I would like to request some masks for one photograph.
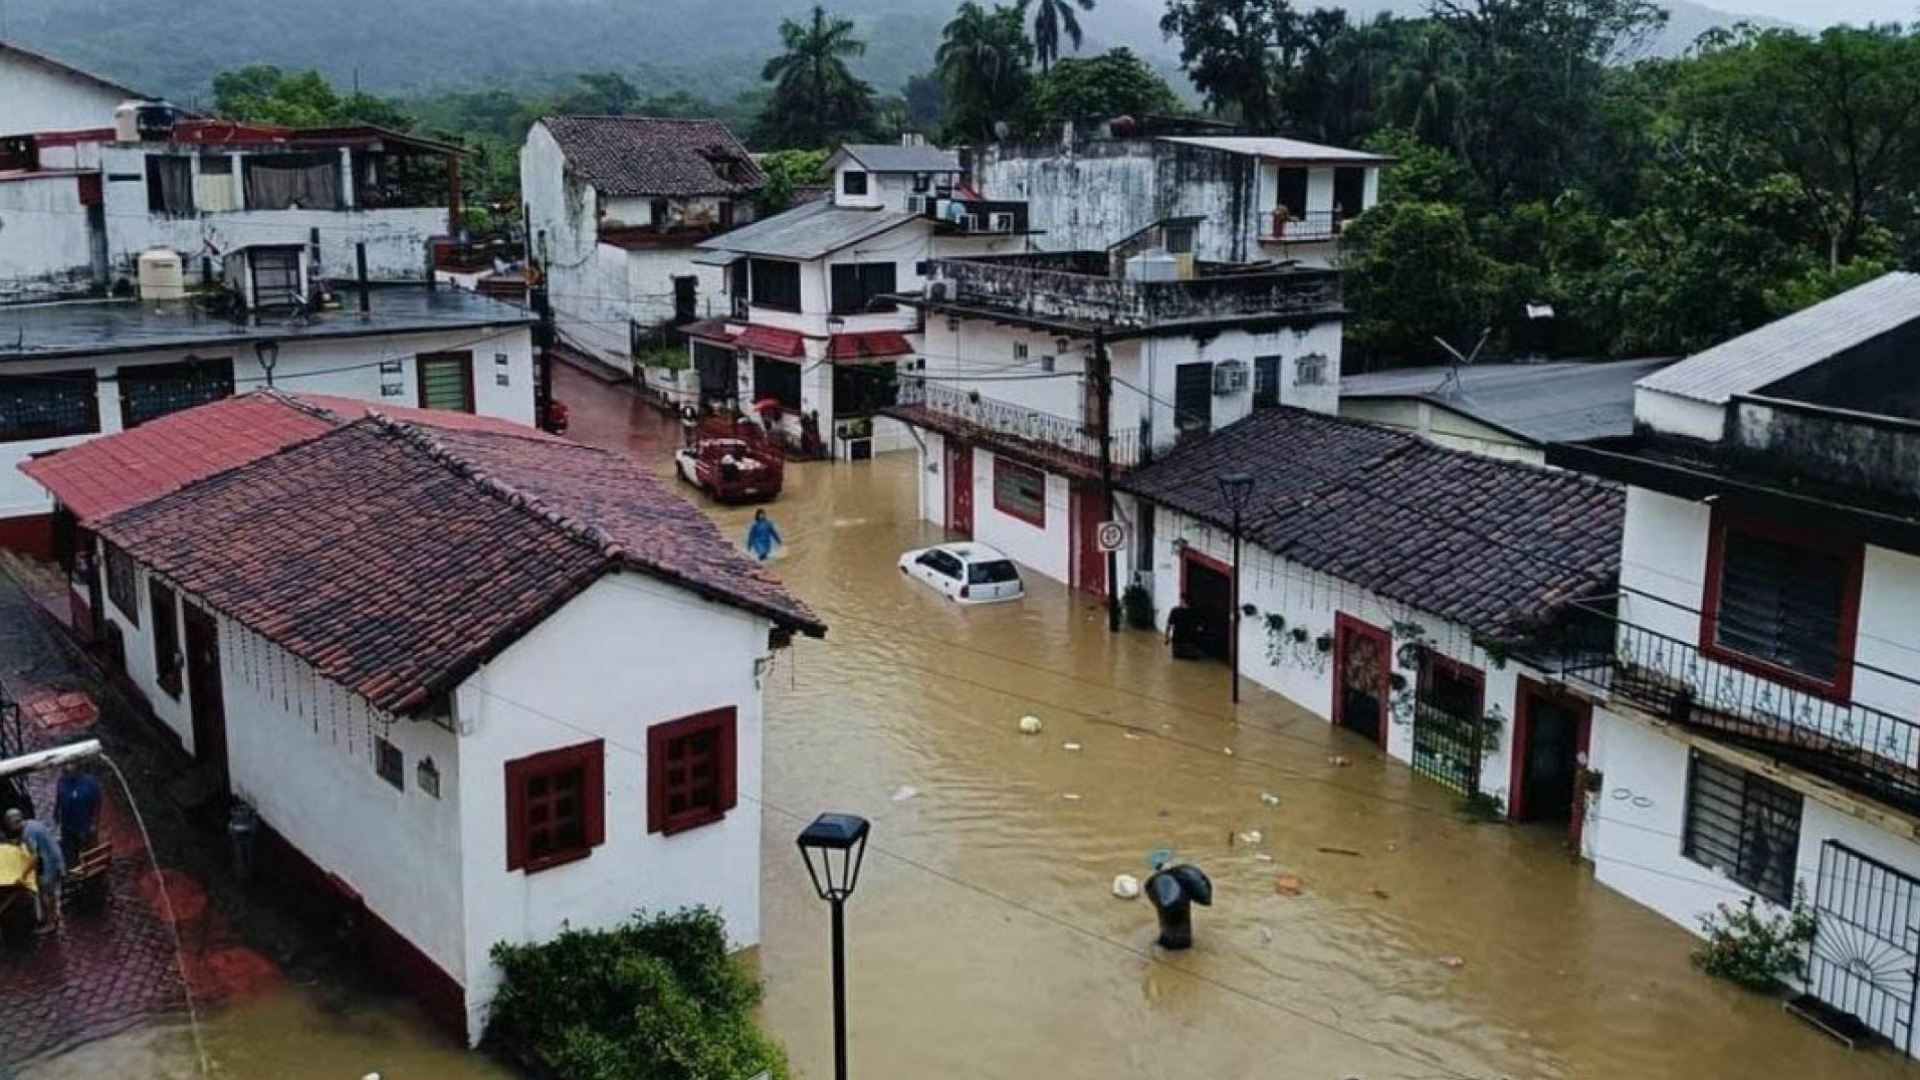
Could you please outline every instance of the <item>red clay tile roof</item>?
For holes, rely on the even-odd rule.
[[[902,332],[890,330],[872,331],[836,334],[829,338],[827,354],[829,359],[856,361],[871,358],[885,358],[911,354],[914,350]]]
[[[1291,408],[1271,408],[1183,446],[1118,482],[1123,489],[1223,528],[1232,521],[1218,481],[1229,472],[1253,474],[1255,488],[1243,521],[1246,538],[1282,557],[1494,637],[1516,637],[1551,619],[1568,601],[1606,591],[1617,577],[1625,497],[1617,486],[1582,475],[1448,449],[1388,429]]]
[[[766,175],[724,123],[714,120],[600,116],[556,116],[540,121],[558,144],[577,176],[606,197],[671,197],[752,195],[766,185]]]
[[[805,357],[804,337],[801,332],[755,324],[747,324],[735,340],[738,346],[767,356],[796,359]]]
[[[194,481],[250,462],[345,423],[375,414],[441,429],[480,430],[539,439],[555,439],[528,426],[500,418],[396,406],[331,395],[282,393],[264,389],[158,418],[136,428],[98,438],[21,463],[18,467],[45,487],[83,522],[90,522],[176,490]]]
[[[110,517],[97,527],[102,535],[209,606],[308,661],[319,673],[392,712],[411,712],[458,683],[604,574],[627,568],[671,581],[705,596],[809,633],[825,632],[817,618],[736,552],[710,521],[626,458],[568,442],[476,431],[434,431],[377,417],[353,423]]]

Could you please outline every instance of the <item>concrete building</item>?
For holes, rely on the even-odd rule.
[[[661,346],[660,329],[724,313],[720,271],[693,262],[700,243],[753,220],[755,202],[767,180],[764,172],[726,126],[718,121],[643,117],[567,116],[544,118],[533,126],[520,153],[522,198],[528,225],[529,256],[545,271],[548,294],[563,341],[625,371],[644,348]]]
[[[822,441],[822,451],[842,459],[913,446],[902,429],[879,414],[896,396],[898,362],[914,356],[920,316],[898,297],[919,292],[933,259],[1020,250],[1029,231],[1024,205],[978,198],[963,184],[959,155],[924,145],[842,147],[828,162],[834,186],[827,196],[702,243],[704,263],[724,268],[731,305],[726,316],[686,326],[702,397],[711,402],[777,403],[787,435],[800,441],[804,418]]]
[[[1510,820],[1568,830],[1576,842],[1586,816],[1575,780],[1589,730],[1585,702],[1559,687],[1527,653],[1581,615],[1573,600],[1609,595],[1618,566],[1622,493],[1615,486],[1584,476],[1435,446],[1407,433],[1284,406],[1260,410],[1216,433],[1191,440],[1118,483],[1141,507],[1156,626],[1165,628],[1176,606],[1195,620],[1197,652],[1219,660],[1237,659],[1241,676],[1376,744],[1381,752]],[[1233,568],[1233,515],[1223,481],[1237,473],[1251,479],[1241,518],[1242,552],[1237,584]]]
[[[1547,445],[1624,435],[1632,433],[1634,382],[1673,362],[1669,357],[1613,361],[1484,362],[1455,367],[1433,366],[1344,375],[1340,383],[1339,415],[1418,434],[1439,445],[1544,465]]]
[[[1880,1036],[1912,1055],[1916,973],[1920,973],[1920,780],[1920,483],[1920,407],[1910,361],[1920,342],[1920,276],[1894,273],[1640,379],[1632,435],[1550,447],[1549,461],[1613,478],[1628,486],[1617,599],[1592,607],[1592,631],[1560,651],[1561,679],[1593,700],[1594,808],[1585,834],[1598,879],[1692,930],[1719,906],[1754,899],[1767,916],[1803,903],[1815,926],[1796,1010],[1853,1037]]]
[[[215,282],[228,252],[255,245],[304,245],[320,277],[356,278],[362,251],[374,282],[425,281],[429,275],[429,244],[459,231],[459,148],[367,126],[303,130],[176,117],[140,133],[103,126],[116,120],[110,111],[86,129],[19,133],[0,142],[0,303],[52,299],[127,288],[135,277],[137,256],[156,247],[172,250],[184,258],[189,282]]]
[[[5,103],[4,113],[0,113],[0,127],[10,132],[67,130],[99,125],[112,117],[117,106],[130,100],[147,100],[148,94],[71,66],[52,57],[11,43],[0,42],[0,101]]]
[[[286,389],[534,422],[534,369],[530,319],[525,312],[476,294],[421,286],[369,287],[364,314],[351,296],[344,309],[300,315],[267,295],[254,311],[213,315],[194,301],[105,300],[0,306],[0,546],[45,555],[52,544],[52,506],[43,492],[12,468],[17,463],[98,437],[145,424],[174,411],[270,384]],[[248,250],[229,258],[235,269],[257,263],[295,283],[303,247]],[[259,277],[242,275],[247,288],[256,288]]]
[[[1285,138],[1206,134],[1144,135],[1102,133],[1092,138],[1071,130],[1060,143],[992,145],[983,151],[975,171],[978,190],[993,197],[1027,202],[1041,249],[1056,251],[1107,249],[1161,222],[1184,217],[1195,220],[1191,251],[1203,260],[1237,263],[1288,261],[1324,268],[1337,264],[1342,228],[1377,203],[1380,172],[1392,159],[1379,155]]]
[[[1135,539],[1113,561],[1117,574],[1149,574],[1151,523],[1125,499],[1111,500],[1107,479],[1142,465],[1180,442],[1227,425],[1261,407],[1285,405],[1329,413],[1336,409],[1343,309],[1337,277],[1324,271],[1208,263],[1191,255],[1192,221],[1180,218],[1145,230],[1113,250],[933,260],[925,289],[912,302],[926,313],[918,367],[888,414],[908,425],[921,456],[919,504],[922,518],[995,547],[1042,574],[1100,595],[1108,590],[1108,560],[1097,544],[1099,525],[1112,518],[1130,526]]]
[[[166,417],[165,439],[140,428],[38,460],[34,471],[63,504],[105,511],[85,518],[101,611],[128,679],[194,764],[174,787],[252,806],[267,837],[257,871],[302,882],[307,897],[353,927],[369,957],[453,1031],[477,1041],[500,977],[488,954],[496,942],[540,943],[567,928],[609,927],[640,910],[707,904],[722,913],[737,948],[759,941],[762,680],[773,648],[790,632],[823,633],[820,622],[731,548],[711,523],[628,459],[493,420],[422,414],[354,417],[311,402],[260,393]]]

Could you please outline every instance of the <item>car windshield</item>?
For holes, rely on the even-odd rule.
[[[994,584],[1018,581],[1018,572],[1010,561],[1002,559],[971,564],[968,569],[968,579],[970,584]]]

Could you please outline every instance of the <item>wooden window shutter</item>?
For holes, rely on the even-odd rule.
[[[664,832],[667,826],[667,793],[665,779],[666,748],[673,734],[673,725],[659,724],[648,728],[646,779],[648,816],[647,827],[649,833]]]
[[[585,841],[589,848],[600,846],[605,840],[605,808],[606,792],[604,780],[604,745],[599,739],[590,744],[591,752],[584,760],[584,777],[582,794]]]
[[[731,811],[737,805],[738,795],[737,710],[733,707],[727,707],[722,712],[723,716],[719,733],[719,761],[720,811]]]
[[[507,870],[523,869],[527,860],[526,816],[525,793],[526,779],[521,762],[508,762],[505,766],[506,789],[507,843]]]

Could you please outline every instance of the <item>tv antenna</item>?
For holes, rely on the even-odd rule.
[[[1459,395],[1464,393],[1460,377],[1461,368],[1474,364],[1490,337],[1492,326],[1484,329],[1469,353],[1465,355],[1443,338],[1435,334],[1434,339],[1450,357],[1447,373],[1434,392],[1440,396]]]

